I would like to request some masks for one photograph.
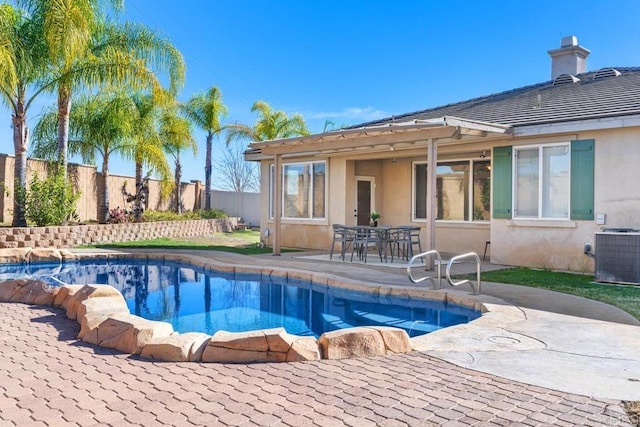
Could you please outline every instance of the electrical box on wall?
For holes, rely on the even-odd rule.
[[[605,225],[606,223],[606,214],[604,213],[598,213],[596,216],[596,224],[599,225]]]

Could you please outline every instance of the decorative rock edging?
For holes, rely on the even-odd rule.
[[[220,331],[212,336],[195,332],[178,334],[169,323],[152,321],[130,314],[123,297],[117,289],[107,285],[66,285],[53,289],[38,281],[19,279],[0,283],[0,301],[52,305],[64,308],[69,318],[77,320],[81,327],[78,338],[86,342],[161,361],[187,361],[237,363],[301,361],[383,355],[419,350],[404,330],[390,327],[360,327],[344,329],[325,333],[318,339],[289,334],[282,328],[236,333]],[[505,313],[501,306],[495,316],[489,311],[504,302],[485,295],[475,296],[457,291],[445,291],[403,286],[381,286],[374,288],[362,283],[326,274],[286,269],[224,264],[193,255],[124,253],[74,254],[63,249],[41,249],[32,257],[33,250],[23,252],[13,249],[0,249],[0,262],[30,262],[50,260],[101,259],[153,259],[185,262],[196,267],[230,273],[246,273],[257,274],[264,278],[276,276],[292,279],[301,279],[322,286],[373,293],[382,297],[389,296],[428,299],[447,302],[480,310],[484,315],[473,323],[483,320],[491,323],[505,321],[504,316],[518,317],[522,314],[514,307],[514,311]]]
[[[302,337],[289,334],[282,328],[236,333],[219,331],[212,336],[195,332],[181,334],[174,332],[172,325],[166,322],[151,321],[131,314],[121,293],[110,285],[67,285],[51,288],[41,281],[18,279],[0,283],[0,301],[57,306],[64,308],[68,318],[77,320],[81,327],[78,337],[85,342],[156,360],[180,362],[185,361],[235,363],[300,361],[321,360],[321,353],[325,359],[336,359],[359,356],[376,356],[413,350],[407,332],[401,329],[380,327],[354,328],[324,333],[318,341],[312,337]]]

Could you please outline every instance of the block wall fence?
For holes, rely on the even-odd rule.
[[[84,245],[134,241],[164,237],[176,238],[191,237],[219,232],[230,232],[238,227],[238,218],[226,218],[224,219],[212,219],[131,223],[41,227],[0,227],[0,248],[45,247],[64,248]]]
[[[68,175],[80,197],[76,206],[76,211],[81,221],[98,221],[98,189],[103,187],[104,181],[102,174],[98,172],[95,166],[74,164],[70,163],[68,167]],[[0,206],[0,223],[10,224],[12,219],[15,157],[0,153]],[[120,190],[124,185],[129,193],[135,193],[135,177],[116,175],[109,175],[107,182],[109,190],[109,202],[110,208],[120,207],[124,209],[130,208]],[[187,211],[197,210],[204,207],[204,186],[198,179],[187,183],[181,183],[183,209]],[[149,194],[147,208],[160,211],[171,210],[174,205],[173,196],[161,198],[161,181],[150,179],[149,184]],[[47,168],[48,162],[36,159],[27,159],[27,182],[30,182],[36,173],[41,179],[47,176]]]

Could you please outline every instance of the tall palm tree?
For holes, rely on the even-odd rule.
[[[0,99],[11,109],[12,117],[13,140],[15,160],[13,198],[13,216],[12,225],[22,227],[27,225],[24,213],[24,207],[19,195],[22,189],[27,187],[26,170],[29,135],[27,124],[27,113],[35,98],[47,88],[46,83],[38,84],[44,75],[47,55],[46,47],[41,34],[39,17],[30,15],[26,11],[7,4],[1,4],[0,10]]]
[[[85,86],[112,84],[126,84],[132,89],[137,89],[157,87],[156,71],[168,71],[171,90],[176,91],[184,81],[185,67],[182,55],[169,41],[159,36],[153,31],[145,26],[133,24],[116,25],[109,23],[101,22],[95,26],[88,43],[84,48],[69,52],[54,64],[53,74],[58,76],[58,146],[59,162],[66,167],[69,118],[73,88],[79,83]],[[60,49],[64,52],[63,46],[54,45],[54,49]]]
[[[134,151],[127,156],[135,160],[135,176],[136,188],[139,188],[142,183],[143,175],[143,169],[145,166],[149,168],[149,172],[156,174],[164,181],[169,180],[171,173],[164,150],[164,146],[160,133],[160,120],[163,108],[167,101],[165,96],[162,92],[157,96],[150,94],[136,93],[131,97],[134,109],[130,118],[135,122],[132,137],[135,143],[133,147]]]
[[[197,152],[197,145],[191,133],[191,122],[187,119],[178,115],[177,108],[173,107],[169,107],[164,110],[161,118],[160,131],[160,135],[164,145],[165,151],[173,157],[175,165],[174,170],[175,212],[182,213],[181,192],[182,168],[180,157],[181,152],[185,150],[189,150],[196,154]]]
[[[70,114],[69,152],[73,155],[80,155],[84,162],[94,164],[97,158],[101,158],[101,172],[104,182],[103,186],[99,187],[98,206],[98,218],[101,223],[107,222],[109,213],[109,189],[108,185],[109,169],[109,161],[112,154],[119,154],[124,157],[132,158],[136,150],[135,129],[137,108],[130,94],[122,92],[100,92],[96,95],[81,97],[72,107]],[[34,144],[33,150],[35,155],[44,158],[52,159],[57,157],[57,134],[58,118],[57,109],[53,108],[45,112],[35,127],[33,136]]]
[[[213,86],[205,93],[200,93],[196,94],[183,106],[183,111],[186,117],[190,120],[197,126],[207,132],[206,142],[205,177],[205,209],[210,211],[211,207],[212,144],[213,137],[224,129],[221,123],[221,118],[227,115],[227,109],[222,100],[222,94],[218,87]]]
[[[256,101],[250,110],[258,113],[258,118],[256,122],[253,126],[249,126],[242,124],[227,125],[227,143],[233,140],[265,141],[286,138],[301,135],[309,135],[306,124],[302,116],[298,114],[288,117],[285,112],[278,110],[273,110],[265,101]]]

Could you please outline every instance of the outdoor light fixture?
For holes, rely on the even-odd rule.
[[[486,156],[486,152],[484,149],[482,153],[480,156],[480,158],[485,158]]]

